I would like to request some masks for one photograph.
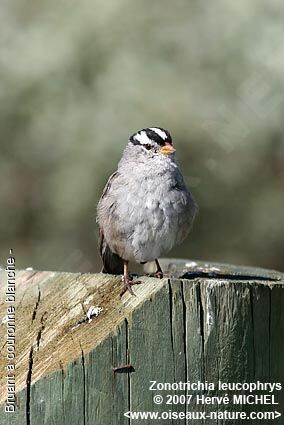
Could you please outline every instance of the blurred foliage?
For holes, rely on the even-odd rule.
[[[213,3],[181,0],[176,2],[122,1],[31,1],[11,2],[6,0],[0,6],[0,150],[0,203],[0,262],[4,264],[10,247],[14,248],[18,267],[79,271],[99,270],[100,263],[97,251],[96,205],[107,178],[115,169],[129,135],[141,128],[152,126],[166,127],[172,133],[183,173],[199,204],[200,211],[190,238],[168,255],[237,263],[283,269],[284,151],[284,35],[283,30],[284,4],[278,0],[260,0],[256,2],[217,0]]]

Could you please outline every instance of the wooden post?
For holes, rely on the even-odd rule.
[[[265,412],[284,414],[284,390],[259,390],[260,383],[284,383],[284,277],[280,272],[234,266],[178,260],[161,262],[172,276],[161,280],[142,276],[142,284],[133,287],[136,297],[127,293],[120,298],[121,282],[119,277],[97,274],[83,274],[19,271],[16,276],[16,389],[17,407],[15,412],[4,412],[7,395],[6,371],[7,359],[7,304],[5,298],[7,276],[5,270],[1,272],[0,334],[1,338],[0,385],[0,425],[94,425],[159,423],[153,419],[130,419],[123,414],[129,412],[156,412],[160,415],[170,411],[181,415],[181,419],[169,418],[159,422],[167,424],[265,424],[273,421],[265,420],[240,419],[236,421],[210,417],[211,412]],[[233,402],[234,396],[249,395],[268,395],[267,400],[280,404],[237,405]],[[254,391],[243,390],[217,389],[220,384],[252,383],[259,387]],[[198,404],[202,395],[223,397],[228,394],[229,404]],[[187,383],[188,389],[164,389],[164,383]],[[93,310],[97,314],[90,322],[85,316],[91,306],[102,308]],[[197,415],[204,411],[207,419],[185,419],[186,414]],[[284,416],[275,416],[275,423],[284,423]],[[155,404],[157,395],[164,397],[161,404]],[[201,388],[212,383],[215,388]]]

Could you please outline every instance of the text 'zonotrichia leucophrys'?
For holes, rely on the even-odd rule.
[[[105,187],[97,208],[97,220],[100,230],[100,251],[103,262],[103,273],[122,274],[125,286],[132,293],[131,285],[132,281],[128,269],[128,262],[133,261],[141,263],[155,260],[157,267],[156,277],[162,277],[163,275],[158,259],[161,253],[169,251],[176,244],[180,243],[185,239],[189,232],[197,210],[197,206],[191,194],[185,185],[177,163],[171,137],[168,131],[158,127],[154,127],[141,130],[131,136],[115,173],[111,175]]]

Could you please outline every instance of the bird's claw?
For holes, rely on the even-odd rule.
[[[132,275],[128,277],[124,276],[123,275],[122,280],[124,283],[124,287],[120,294],[120,298],[121,297],[128,291],[129,291],[131,295],[136,296],[132,289],[132,286],[137,284],[141,284],[143,282],[139,281],[133,281]]]

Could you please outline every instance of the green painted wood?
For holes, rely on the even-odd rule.
[[[144,283],[134,288],[137,297],[132,297],[128,294],[119,299],[120,284],[119,279],[92,275],[84,276],[68,274],[46,278],[43,287],[39,276],[36,284],[43,291],[33,324],[21,324],[21,332],[30,332],[30,346],[22,360],[28,366],[29,348],[33,346],[32,385],[18,392],[18,412],[9,415],[0,410],[0,424],[7,425],[103,425],[116,424],[121,425],[153,423],[158,422],[139,420],[131,421],[123,415],[128,411],[181,412],[185,413],[203,411],[203,407],[193,402],[189,405],[169,405],[165,403],[167,395],[201,395],[202,391],[149,391],[150,381],[163,382],[243,382],[284,382],[284,284],[283,273],[266,271],[262,276],[260,271],[242,268],[239,274],[233,266],[230,279],[230,266],[226,265],[218,277],[212,275],[205,266],[203,275],[190,276],[186,279],[171,278],[162,280],[141,278]],[[104,312],[102,317],[75,327],[76,322],[83,314],[80,306],[86,299],[104,305]],[[60,283],[61,293],[65,316],[55,310],[50,315],[47,308],[52,292]],[[233,424],[230,420],[177,420],[169,419],[161,422],[169,424]],[[277,410],[283,414],[284,401],[283,392],[277,394],[278,406],[257,407],[257,411],[264,410]],[[38,292],[29,288],[35,298],[29,309],[29,298],[17,309],[33,313]],[[112,368],[130,363],[135,368],[133,372],[115,373]],[[228,405],[226,409],[250,412],[253,408]],[[225,407],[206,405],[206,413],[216,410],[223,411]],[[153,397],[158,394],[165,398],[161,405],[154,404]],[[252,425],[265,422],[245,420],[236,423]],[[217,395],[208,389],[204,395]],[[283,418],[272,423],[283,424]],[[37,334],[41,328],[40,339]]]
[[[186,371],[186,346],[185,342],[186,332],[185,322],[186,308],[183,291],[183,283],[179,280],[172,280],[169,284],[170,293],[169,294],[170,299],[171,329],[171,338],[173,354],[174,366],[174,381],[177,382],[181,381],[186,380],[187,376]]]
[[[130,375],[130,410],[137,411],[141,410],[163,412],[165,405],[156,405],[153,401],[153,396],[157,393],[149,390],[151,384],[150,381],[165,382],[173,382],[175,377],[174,372],[174,352],[172,342],[171,309],[170,310],[171,301],[169,295],[169,288],[166,284],[154,297],[146,301],[140,308],[135,311],[129,324],[129,337],[130,359],[135,368],[136,372]]]
[[[41,425],[49,425],[64,424],[65,411],[64,410],[64,403],[65,395],[63,390],[64,388],[64,379],[62,371],[58,371],[46,376],[39,380],[36,384],[31,386],[30,416],[30,423]],[[73,366],[72,370],[76,370],[76,366]],[[73,381],[69,378],[71,383]]]
[[[81,425],[85,423],[85,372],[84,361],[83,357],[78,358],[78,359],[67,366],[66,375],[66,379],[64,380],[63,393],[63,398],[64,402],[63,406],[64,412],[64,424]],[[32,421],[33,425],[37,422]]]
[[[13,413],[6,413],[4,410],[4,405],[0,406],[0,424],[7,425],[26,425],[26,390],[22,390],[21,392],[17,394],[17,410]]]
[[[109,405],[108,410],[111,414],[111,421],[115,418],[118,425],[126,424],[128,422],[122,414],[128,410],[129,410],[130,393],[129,388],[129,381],[130,379],[129,374],[117,373],[113,372],[111,383],[111,397],[109,401]],[[119,326],[117,334],[112,337],[112,363],[113,367],[118,367],[122,365],[127,365],[130,361],[129,357],[128,336],[128,321],[124,319],[124,322]],[[110,370],[106,369],[107,376],[110,376]],[[89,425],[92,425],[93,421],[89,421]]]
[[[173,382],[186,382],[188,378],[187,377],[186,356],[187,358],[186,339],[186,307],[184,297],[184,285],[179,279],[173,280],[172,279],[169,284],[170,294],[169,292],[171,312],[171,325],[173,357],[174,373]],[[174,407],[175,412],[182,412],[186,413],[187,408],[186,404],[179,404]],[[180,390],[177,394],[186,396],[186,390]],[[182,419],[179,423],[186,423]]]
[[[96,349],[87,355],[85,364],[86,372],[86,422],[81,422],[87,425],[105,424],[110,423],[115,416],[118,425],[126,423],[123,414],[127,410],[128,404],[128,375],[114,374],[113,367],[123,364],[125,364],[127,354],[126,343],[126,325],[124,322],[119,328],[117,335],[109,337],[99,345]]]

